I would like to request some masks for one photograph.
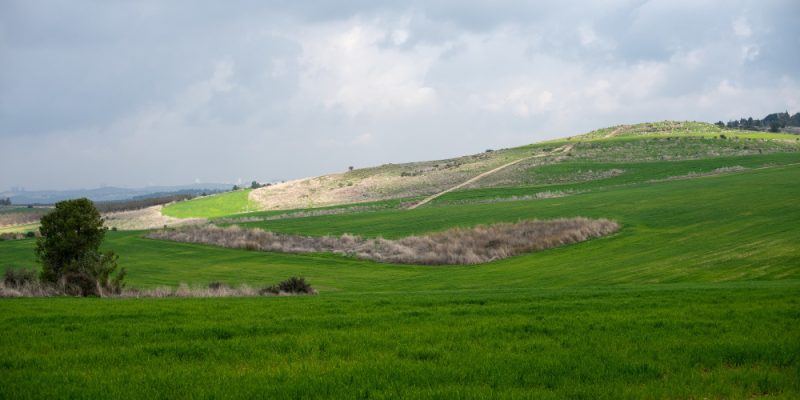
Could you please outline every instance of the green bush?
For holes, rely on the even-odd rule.
[[[260,291],[261,294],[266,294],[270,293],[275,294],[281,293],[302,294],[316,294],[316,291],[311,286],[303,277],[290,277],[290,278],[275,285],[265,288]]]
[[[114,276],[118,266],[117,262],[118,258],[113,252],[101,253],[94,251],[85,253],[75,260],[67,264],[58,283],[66,294],[81,296],[104,296],[108,294],[119,294],[124,286],[123,281],[127,270],[122,269]]]
[[[64,201],[56,204],[54,211],[42,217],[40,230],[42,237],[38,239],[36,246],[36,255],[42,266],[41,280],[46,283],[53,284],[66,294],[84,296],[102,296],[121,292],[126,272],[124,268],[117,273],[117,257],[113,252],[101,253],[99,249],[106,231],[102,217],[90,200],[84,198]]]
[[[105,233],[101,216],[90,200],[83,198],[81,199],[63,201],[56,204],[54,211],[42,217],[40,230],[42,235],[37,242],[36,251],[37,258],[42,264],[43,268],[41,277],[43,281],[54,283],[61,278],[67,265],[76,261],[87,253],[99,251],[99,247],[103,240]]]

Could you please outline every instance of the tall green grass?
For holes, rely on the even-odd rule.
[[[672,285],[638,289],[510,290],[413,292],[393,294],[329,295],[301,298],[103,300],[99,299],[25,299],[0,301],[0,397],[9,398],[359,398],[535,398],[539,399],[740,398],[761,397],[791,399],[800,395],[797,356],[800,352],[797,284],[759,284],[686,287]]]

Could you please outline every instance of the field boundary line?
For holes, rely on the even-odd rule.
[[[573,148],[574,144],[568,144],[559,147],[549,152],[535,155],[518,159],[495,168],[489,171],[484,172],[478,175],[473,177],[462,183],[430,196],[407,208],[410,210],[417,208],[443,195],[471,184],[485,177],[493,174],[518,163],[529,159],[545,157],[560,152],[567,152]]]

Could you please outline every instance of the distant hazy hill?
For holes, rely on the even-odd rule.
[[[0,193],[0,198],[10,198],[13,204],[49,204],[64,200],[85,197],[95,201],[112,201],[159,196],[168,194],[189,193],[197,193],[205,191],[212,191],[229,190],[232,185],[228,184],[205,183],[201,184],[170,186],[155,186],[139,188],[101,187],[103,188],[51,191],[13,191]]]

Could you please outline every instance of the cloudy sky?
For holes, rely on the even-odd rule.
[[[385,163],[450,157],[581,133],[604,126],[665,119],[715,121],[780,111],[800,112],[800,1],[604,1],[588,2],[434,0],[377,2],[368,0],[322,1],[69,1],[1,0],[0,15],[0,190],[15,186],[37,189],[151,185],[289,179]]]

